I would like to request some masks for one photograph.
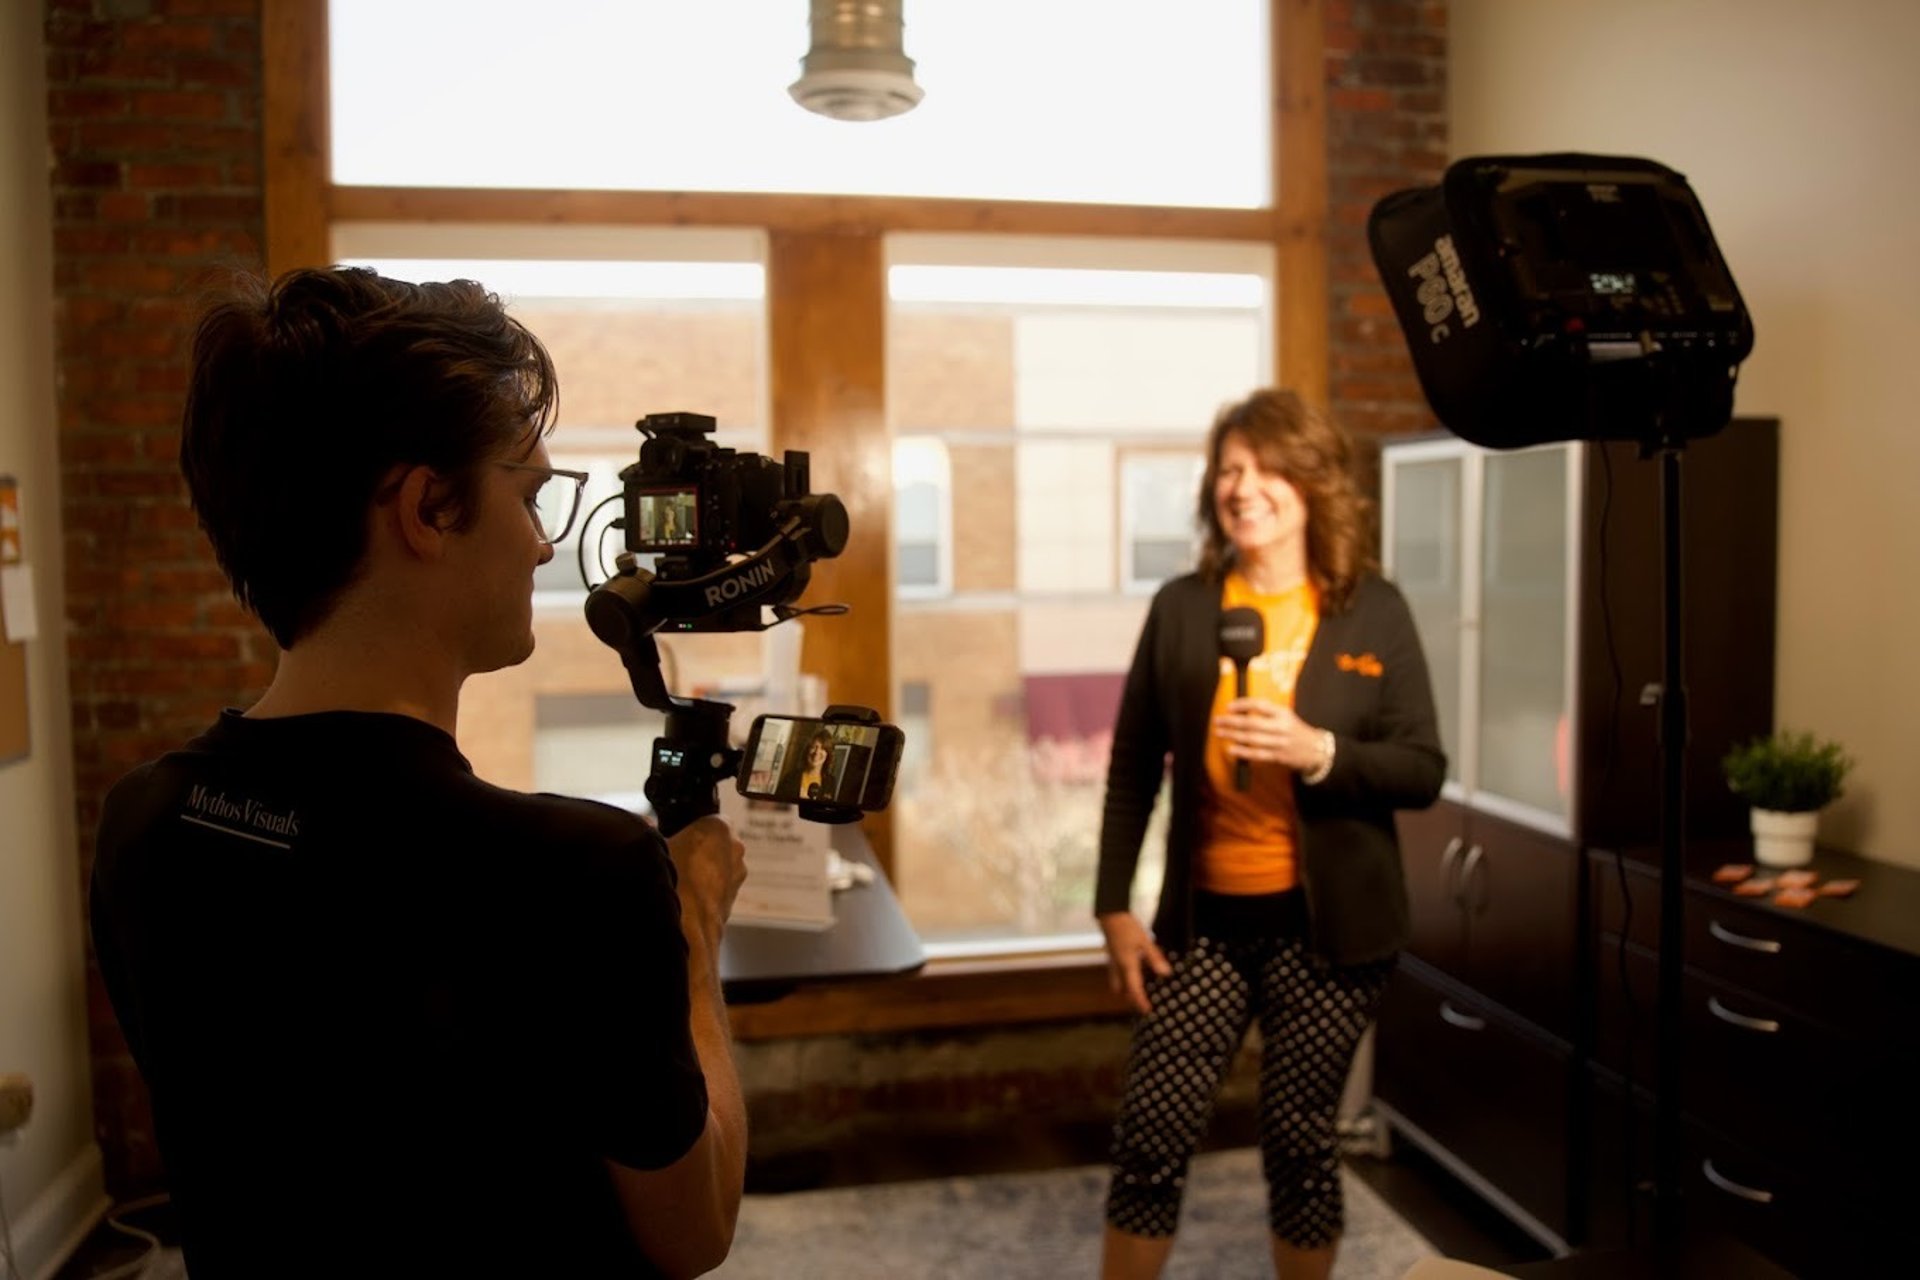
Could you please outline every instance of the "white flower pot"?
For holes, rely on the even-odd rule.
[[[1755,840],[1755,856],[1759,864],[1770,867],[1798,867],[1811,863],[1819,811],[1787,812],[1753,808],[1751,812],[1751,827]]]

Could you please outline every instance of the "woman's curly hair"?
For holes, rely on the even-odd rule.
[[[1233,566],[1235,551],[1219,521],[1214,496],[1224,441],[1230,433],[1240,436],[1266,469],[1283,476],[1299,492],[1307,511],[1306,550],[1308,573],[1325,612],[1338,612],[1347,605],[1359,580],[1378,568],[1371,537],[1371,503],[1359,490],[1352,473],[1352,446],[1348,437],[1325,416],[1309,408],[1295,391],[1267,388],[1221,410],[1207,440],[1207,466],[1198,497],[1197,512],[1203,538],[1198,572],[1210,581],[1221,581]]]

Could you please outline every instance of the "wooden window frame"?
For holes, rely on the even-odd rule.
[[[330,179],[327,0],[262,0],[265,257],[269,273],[329,262],[331,228],[342,221],[498,222],[760,227],[769,233],[768,290],[772,448],[813,450],[815,477],[830,477],[854,524],[887,527],[891,479],[864,460],[891,455],[884,410],[885,234],[905,231],[1249,241],[1274,245],[1277,288],[1274,367],[1279,382],[1325,404],[1329,385],[1328,209],[1324,0],[1269,0],[1272,207],[1246,210],[902,197],[639,191],[564,191],[335,186]],[[1103,956],[1084,953],[934,963],[916,977],[802,991],[776,1003],[734,1009],[735,1032],[749,1038],[1101,1016],[1125,1012],[1107,986]],[[815,595],[852,604],[861,622],[858,646],[808,635],[801,665],[827,679],[836,698],[888,709],[891,598],[887,539],[860,539],[842,557],[816,565]],[[866,825],[881,866],[892,872],[891,824],[884,812]]]

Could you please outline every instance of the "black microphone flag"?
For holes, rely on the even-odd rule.
[[[1223,611],[1220,618],[1219,635],[1220,653],[1234,663],[1236,671],[1235,692],[1237,698],[1246,698],[1248,690],[1248,664],[1265,650],[1264,617],[1256,608],[1239,607]],[[1250,765],[1243,757],[1235,762],[1235,788],[1243,792],[1250,787]]]

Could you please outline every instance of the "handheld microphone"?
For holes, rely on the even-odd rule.
[[[1231,660],[1236,668],[1235,693],[1237,698],[1246,698],[1248,691],[1248,664],[1262,653],[1265,647],[1263,615],[1255,608],[1241,607],[1223,611],[1220,618],[1219,633],[1219,648],[1221,655]],[[1250,763],[1243,757],[1235,761],[1235,788],[1243,792],[1250,786]]]

